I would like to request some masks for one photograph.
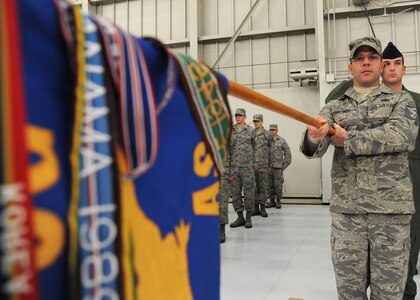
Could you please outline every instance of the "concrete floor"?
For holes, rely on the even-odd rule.
[[[289,300],[293,299],[316,300],[332,300],[337,299],[333,267],[330,256],[330,214],[328,205],[300,205],[286,204],[282,209],[268,208],[269,218],[258,216],[253,217],[253,229],[226,227],[227,242],[221,245],[221,300]],[[234,221],[237,217],[230,205],[229,222]],[[420,284],[419,276],[415,276],[418,285]]]

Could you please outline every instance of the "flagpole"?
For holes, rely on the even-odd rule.
[[[276,101],[268,97],[250,89],[243,86],[233,81],[229,80],[229,94],[236,97],[246,101],[265,108],[279,113],[286,116],[309,125],[317,127],[317,128],[322,126],[322,123],[314,118],[303,113],[286,105]],[[336,130],[330,127],[328,133],[334,135]]]

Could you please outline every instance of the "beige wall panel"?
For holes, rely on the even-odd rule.
[[[157,1],[157,23],[156,21],[157,26],[156,35],[160,40],[168,42],[171,40],[171,16],[172,18],[171,12],[170,1],[168,0],[161,0]]]
[[[155,11],[156,9],[155,4],[155,0],[143,0],[143,10],[142,19],[143,17],[142,24],[143,28],[141,33],[145,36],[155,36],[156,34],[155,19]]]
[[[297,26],[304,25],[305,21],[304,14],[305,16],[304,0],[288,0],[287,3],[287,26]]]
[[[202,25],[203,23],[202,30],[203,30],[202,34],[206,36],[207,35],[214,35],[218,33],[217,31],[218,27],[217,11],[218,11],[217,5],[218,1],[215,0],[211,1],[207,0],[203,0],[202,17]]]
[[[172,40],[186,39],[187,35],[187,31],[186,26],[187,26],[186,19],[187,19],[186,12],[186,1],[188,0],[172,0],[172,21],[171,26],[172,36]]]
[[[415,24],[414,19],[414,12],[408,12],[403,14],[397,15],[396,14],[394,18],[395,22],[395,43],[401,52],[406,52],[413,51],[416,47],[416,34],[415,29],[413,25]],[[385,40],[384,42],[385,46],[386,46]]]
[[[264,64],[268,64],[269,62],[269,51],[268,47],[267,38],[262,38],[258,39],[253,39],[252,42],[252,60],[253,64],[257,65]]]
[[[204,62],[209,65],[212,66],[213,64],[216,60],[218,56],[218,49],[217,44],[204,44],[202,48],[203,48],[203,54],[202,58],[203,62]]]
[[[250,0],[233,0],[234,6],[234,29],[236,30],[242,22],[243,20],[251,9],[251,5]],[[251,19],[247,21],[245,25],[243,27],[242,31],[248,31],[252,30],[251,23],[252,17]],[[231,1],[226,1],[229,2]]]
[[[107,5],[103,5],[97,8],[100,12],[98,14],[104,17],[113,22],[115,22],[114,14],[115,10],[114,11],[114,6],[113,4],[109,4]]]
[[[128,29],[128,2],[118,2],[120,3],[115,3],[115,18],[114,22],[120,27],[124,30],[127,31]]]
[[[238,66],[236,69],[236,82],[248,86],[250,86],[252,82],[252,70],[251,66]]]
[[[329,4],[330,9],[333,9],[334,5],[336,9],[337,8],[342,8],[349,7],[349,0],[325,0],[324,3],[325,3],[324,7],[328,7]],[[351,0],[350,1],[351,3]]]
[[[305,0],[305,24],[308,25],[314,26],[316,22],[316,6],[315,8],[316,1],[312,0]]]
[[[303,35],[292,35],[288,37],[288,60],[289,62],[294,61],[292,62],[296,61],[305,60],[306,58],[305,51],[306,53],[305,43],[305,39]]]
[[[139,0],[133,0],[129,2],[129,10],[128,12],[129,18],[128,22],[129,32],[137,36],[142,36],[142,10],[141,1]]]
[[[237,49],[237,46],[233,46],[233,45],[227,49],[224,55],[220,61],[219,66],[222,67],[231,67],[235,65],[235,49]],[[217,47],[218,51],[218,53],[217,57],[219,56],[222,51],[226,48],[227,44],[227,42],[220,42]],[[212,61],[210,65],[212,66],[215,61]]]
[[[306,34],[305,37],[306,41],[306,45],[307,51],[306,50],[307,56],[306,60],[314,60],[314,66],[318,64],[316,63],[317,55],[317,51],[316,38],[315,34]]]
[[[272,83],[272,87],[287,87],[288,85],[288,73],[287,64],[285,63],[274,63],[276,64],[271,64],[270,73],[270,75]]]
[[[286,23],[287,19],[285,16],[285,10],[284,12],[285,5],[285,1],[287,0],[265,0],[269,2],[269,24],[271,28],[281,28],[286,27]]]
[[[270,87],[269,82],[269,66],[267,65],[254,65],[252,69],[252,74],[253,78],[252,82],[253,82],[252,88],[257,89],[265,88],[269,88]]]
[[[244,40],[242,41],[237,41],[234,48],[235,50],[235,65],[238,66],[247,66],[251,64],[250,49],[250,41],[248,40]]]
[[[220,0],[216,2],[218,2],[219,6],[217,9],[218,17],[219,15],[218,22],[218,27],[219,31],[218,33],[224,34],[228,34],[233,35],[234,30],[232,26],[233,22],[232,1],[233,0]],[[242,0],[244,2],[248,2],[243,0]],[[209,0],[204,0],[207,1],[211,1]]]
[[[269,28],[268,27],[268,20],[269,22],[268,15],[268,9],[267,4],[268,6],[268,1],[266,0],[260,0],[260,2],[253,12],[252,16],[251,17],[252,30],[265,29]],[[252,4],[256,3],[257,0],[252,0]]]
[[[280,37],[276,37],[270,38],[270,60],[272,63],[283,62],[287,62],[288,58],[287,57],[288,54],[287,49],[287,43],[285,35]]]

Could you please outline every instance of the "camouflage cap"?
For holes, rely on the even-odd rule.
[[[255,120],[260,121],[264,120],[263,119],[263,115],[261,114],[255,114],[253,117],[254,122]]]
[[[239,108],[235,110],[235,115],[239,115],[246,116],[246,110],[242,108]]]
[[[270,129],[277,130],[278,130],[278,125],[276,124],[270,124],[269,129],[272,130]]]
[[[372,37],[364,37],[356,39],[351,42],[350,41],[349,48],[350,54],[349,58],[352,59],[359,48],[363,46],[367,46],[373,49],[377,54],[382,55],[382,48],[380,40],[376,38]]]

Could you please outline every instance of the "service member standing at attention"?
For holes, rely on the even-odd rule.
[[[245,226],[245,228],[252,228],[252,223],[251,216],[254,206],[255,179],[253,167],[254,163],[254,145],[255,133],[253,128],[245,123],[246,115],[245,109],[241,108],[235,110],[235,116],[236,124],[233,126],[229,150],[231,161],[231,175],[229,178],[229,182],[231,182],[232,202],[235,212],[237,212],[238,218],[229,226],[233,228],[241,226]],[[242,189],[244,196],[244,202],[242,202]],[[246,210],[246,218],[244,218],[243,211]]]
[[[414,300],[417,293],[417,287],[413,277],[415,275],[420,246],[420,162],[420,137],[418,134],[416,141],[415,148],[409,155],[409,163],[410,173],[412,178],[414,203],[416,212],[413,216],[410,227],[411,232],[410,236],[411,240],[411,244],[407,280],[403,300]],[[383,67],[382,78],[385,85],[395,91],[401,92],[404,90],[408,92],[415,101],[417,108],[417,113],[420,113],[420,94],[409,91],[404,88],[402,81],[403,76],[406,72],[406,67],[404,63],[404,58],[402,54],[391,41],[384,50],[383,53]]]
[[[224,162],[224,170],[221,176],[220,181],[220,188],[218,196],[219,208],[219,231],[220,243],[224,243],[226,240],[225,226],[228,224],[228,201],[231,194],[231,183],[229,179],[231,176],[231,170],[229,154]]]
[[[284,180],[283,173],[286,168],[291,164],[292,158],[291,152],[286,140],[278,135],[278,124],[271,124],[269,128],[271,134],[273,138],[273,143],[270,150],[270,164],[268,176],[268,192],[269,202],[266,207],[270,208],[275,207],[279,209],[281,208],[281,201],[283,197],[283,186]]]
[[[255,129],[255,137],[254,160],[255,182],[256,186],[255,187],[254,210],[252,215],[257,215],[261,214],[262,217],[269,217],[265,209],[266,202],[267,188],[267,179],[269,163],[269,154],[273,139],[269,132],[263,126],[263,114],[257,114],[253,116],[253,121]]]
[[[410,240],[410,222],[414,209],[411,180],[408,164],[408,153],[413,150],[418,130],[418,121],[415,103],[407,92],[395,92],[383,85],[378,86],[382,68],[380,40],[370,37],[364,37],[351,42],[349,46],[350,54],[349,72],[353,76],[354,84],[341,98],[328,102],[316,117],[323,125],[318,128],[308,125],[301,146],[301,151],[309,158],[320,157],[325,154],[330,143],[335,146],[332,170],[332,194],[330,204],[332,223],[331,237],[332,259],[335,271],[338,299],[367,299],[367,286],[371,289],[371,299],[402,299],[407,275]],[[336,132],[334,136],[327,135],[329,126],[333,126]]]
[[[415,149],[409,155],[409,165],[413,186],[413,196],[416,213],[412,216],[410,227],[410,236],[411,244],[407,280],[403,300],[414,300],[417,293],[417,285],[413,278],[416,272],[416,267],[418,260],[420,245],[420,135],[418,135],[416,141]],[[382,55],[384,67],[382,73],[383,83],[392,90],[399,92],[406,90],[414,100],[416,104],[418,115],[420,111],[420,94],[407,90],[402,83],[402,79],[406,72],[406,67],[404,63],[404,58],[402,54],[392,42],[389,42]],[[326,98],[326,102],[339,98],[343,95],[345,91],[353,85],[353,80],[348,80],[340,83]]]

